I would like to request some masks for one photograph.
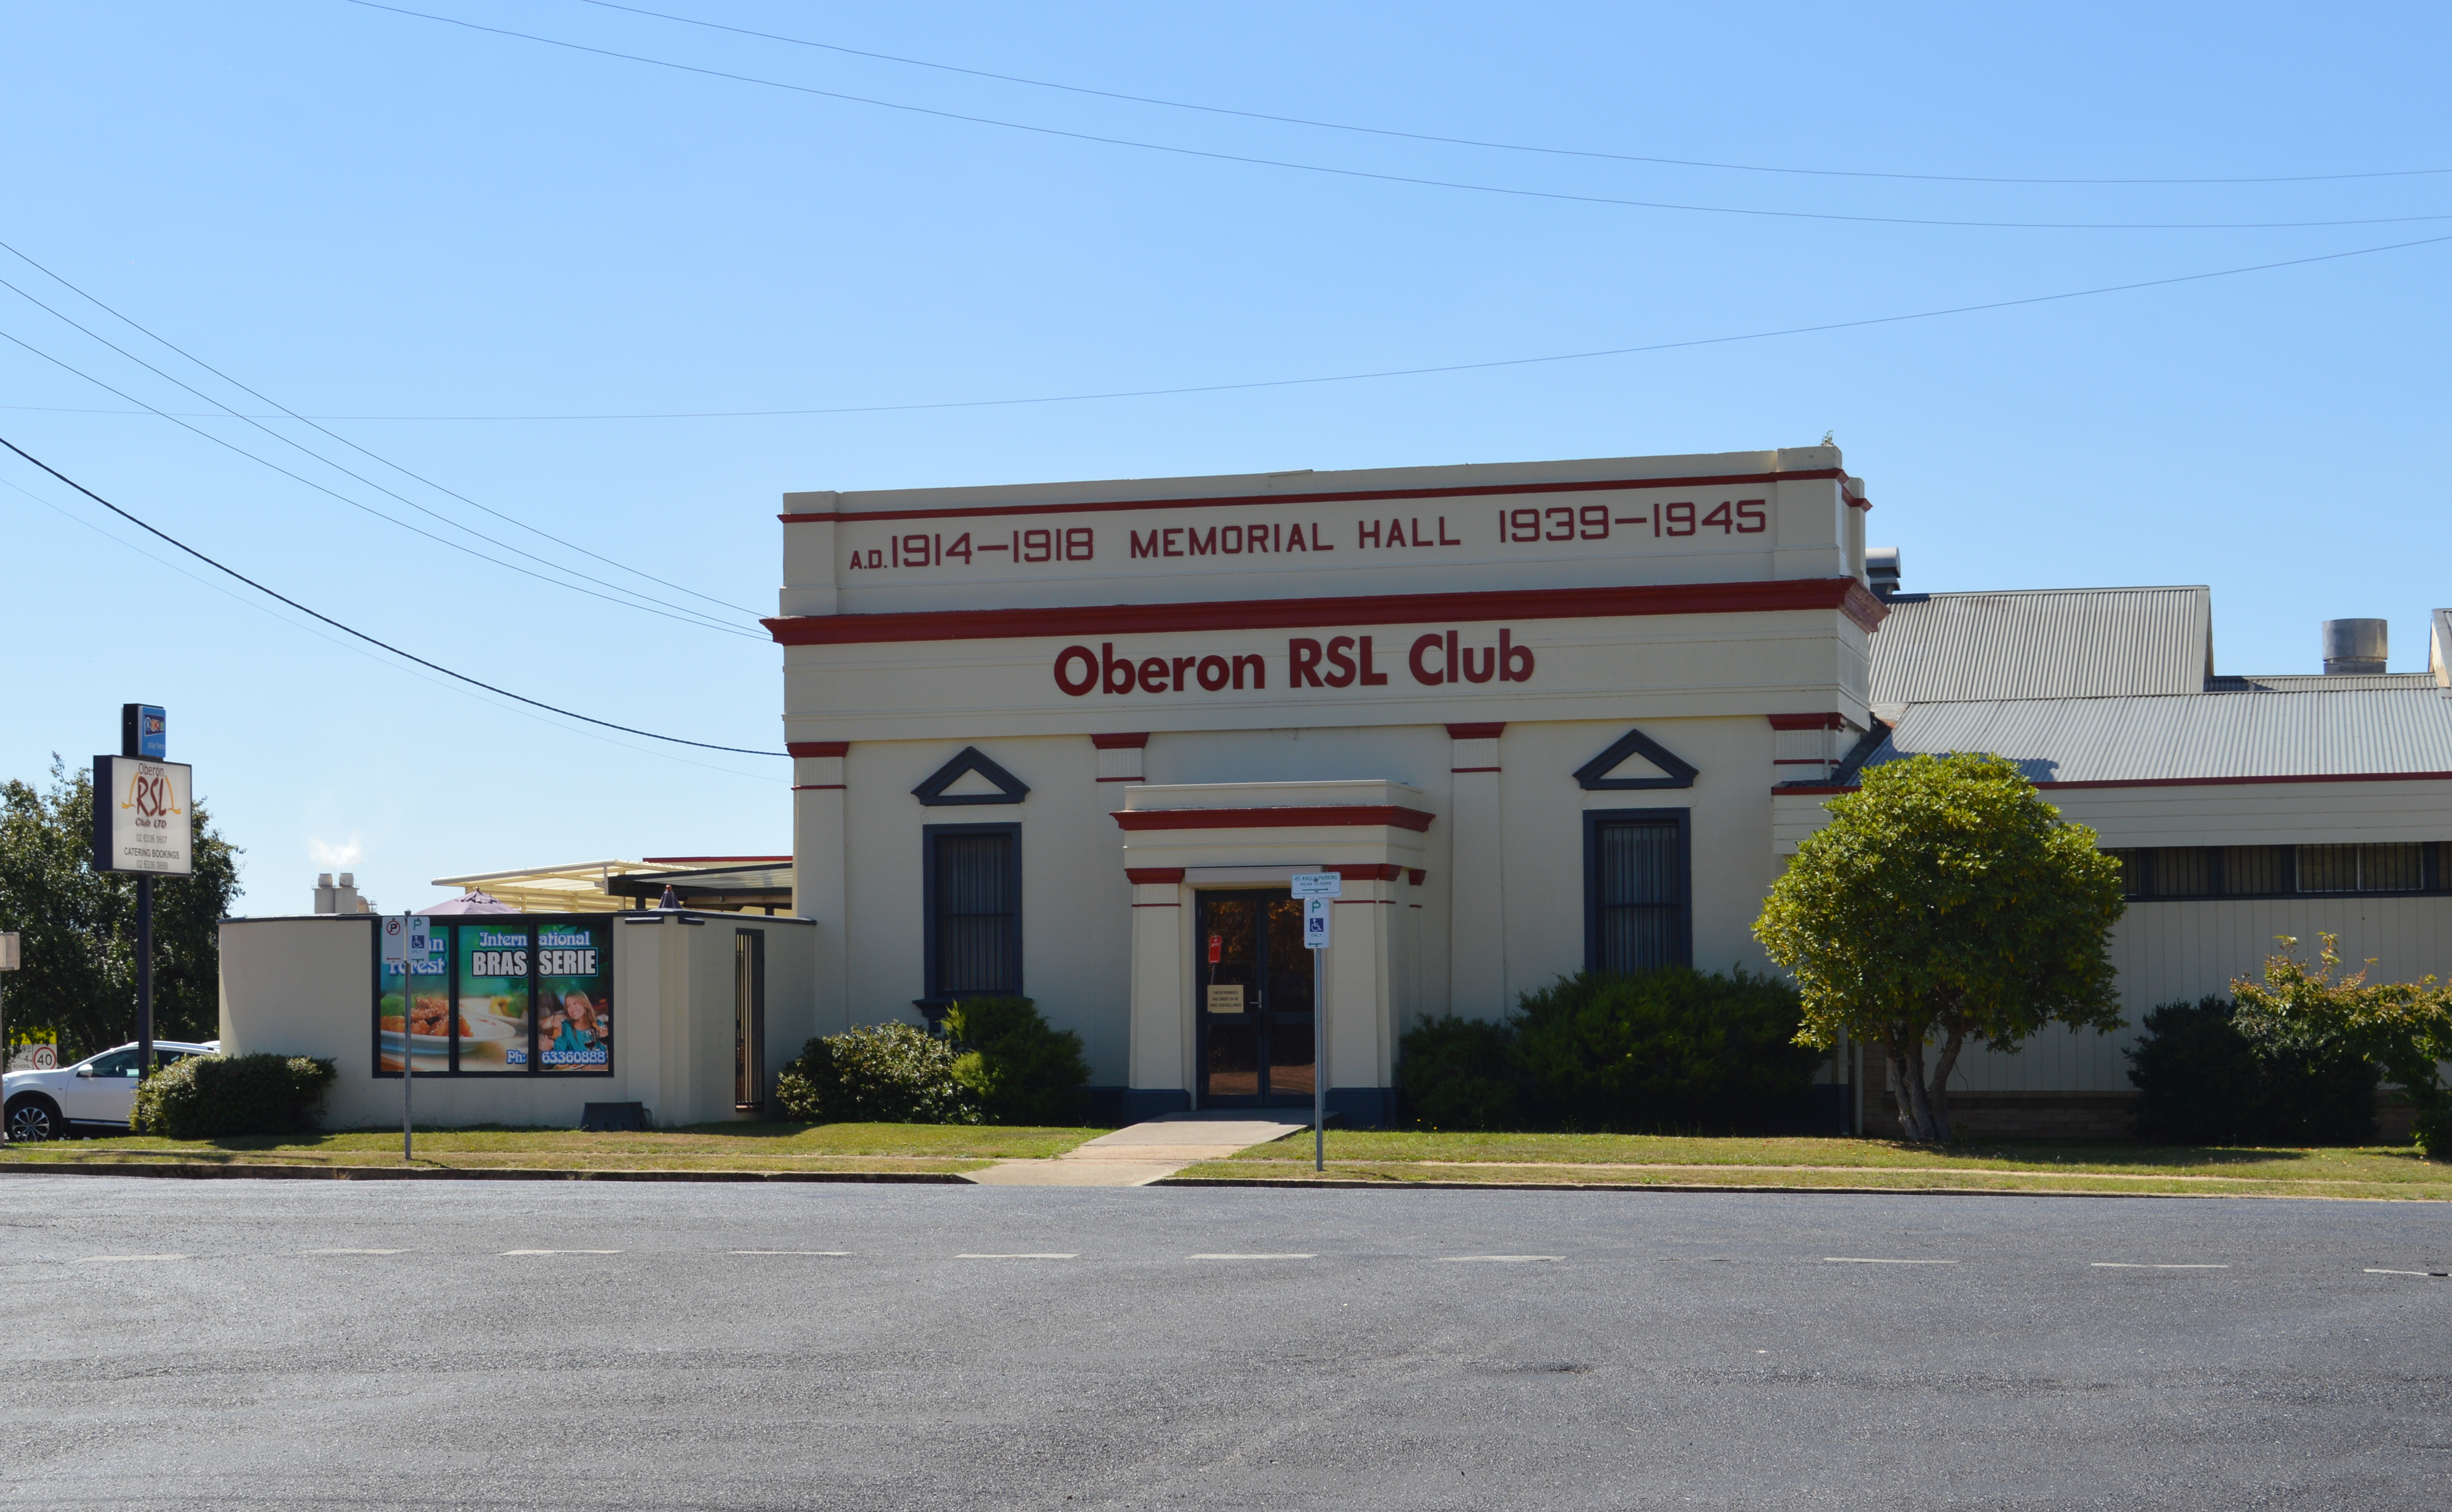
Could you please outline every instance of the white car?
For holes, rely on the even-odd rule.
[[[128,1132],[137,1083],[138,1047],[132,1043],[98,1053],[73,1066],[52,1070],[10,1071],[0,1078],[0,1106],[4,1106],[8,1138],[11,1142],[62,1138],[73,1133]],[[157,1040],[154,1045],[156,1068],[164,1068],[191,1056],[218,1054],[218,1041],[197,1043]]]

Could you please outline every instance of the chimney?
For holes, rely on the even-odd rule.
[[[313,913],[317,914],[331,914],[337,913],[336,893],[332,874],[318,874],[314,889]]]
[[[2347,619],[2323,621],[2322,628],[2323,670],[2326,675],[2382,675],[2387,670],[2388,621],[2379,619]]]
[[[1868,584],[1878,597],[1886,600],[1898,592],[1900,587],[1901,550],[1895,547],[1869,548],[1864,552]]]

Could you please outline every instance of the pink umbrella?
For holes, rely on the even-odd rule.
[[[470,891],[460,896],[417,912],[425,915],[450,915],[516,913],[520,911],[496,899],[481,891]]]

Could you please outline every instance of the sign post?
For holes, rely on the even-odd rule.
[[[93,763],[93,870],[99,873],[129,873],[137,876],[136,942],[138,1074],[141,1081],[153,1071],[152,882],[157,875],[192,875],[192,768],[167,761],[166,712],[159,707],[127,703],[122,710],[122,752],[118,756],[97,756]]]
[[[20,970],[20,935],[13,932],[0,933],[0,1070],[5,1070],[9,1054],[5,1022],[5,974]],[[6,1117],[0,1117],[0,1148],[5,1148],[7,1141]]]
[[[1292,878],[1292,895],[1305,903],[1303,944],[1313,954],[1315,1041],[1315,1170],[1324,1172],[1324,1117],[1327,1076],[1327,1021],[1328,1000],[1326,963],[1331,937],[1332,912],[1335,900],[1341,895],[1342,874],[1331,872],[1295,874]]]
[[[415,1000],[411,965],[424,960],[430,951],[428,920],[410,913],[395,916],[386,916],[381,920],[382,960],[386,966],[397,965],[401,980],[401,1052],[403,1064],[403,1115],[404,1161],[413,1160],[413,1129],[412,1106],[414,1013]]]

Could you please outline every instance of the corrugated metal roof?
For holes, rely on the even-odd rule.
[[[2209,589],[2201,585],[1893,596],[1880,631],[1870,638],[1870,702],[1879,710],[1936,700],[2049,698],[2201,692],[2212,671]]]
[[[2452,702],[2429,685],[2404,688],[2325,691],[2205,693],[2174,696],[2049,699],[2002,699],[1921,703],[1907,709],[1867,765],[1921,754],[1985,751],[2013,760],[2036,782],[2335,776],[2452,772]]]
[[[2426,672],[2397,674],[2323,674],[2224,676],[2207,678],[2205,692],[2252,692],[2379,691],[2415,688],[2435,689],[2434,677]]]

